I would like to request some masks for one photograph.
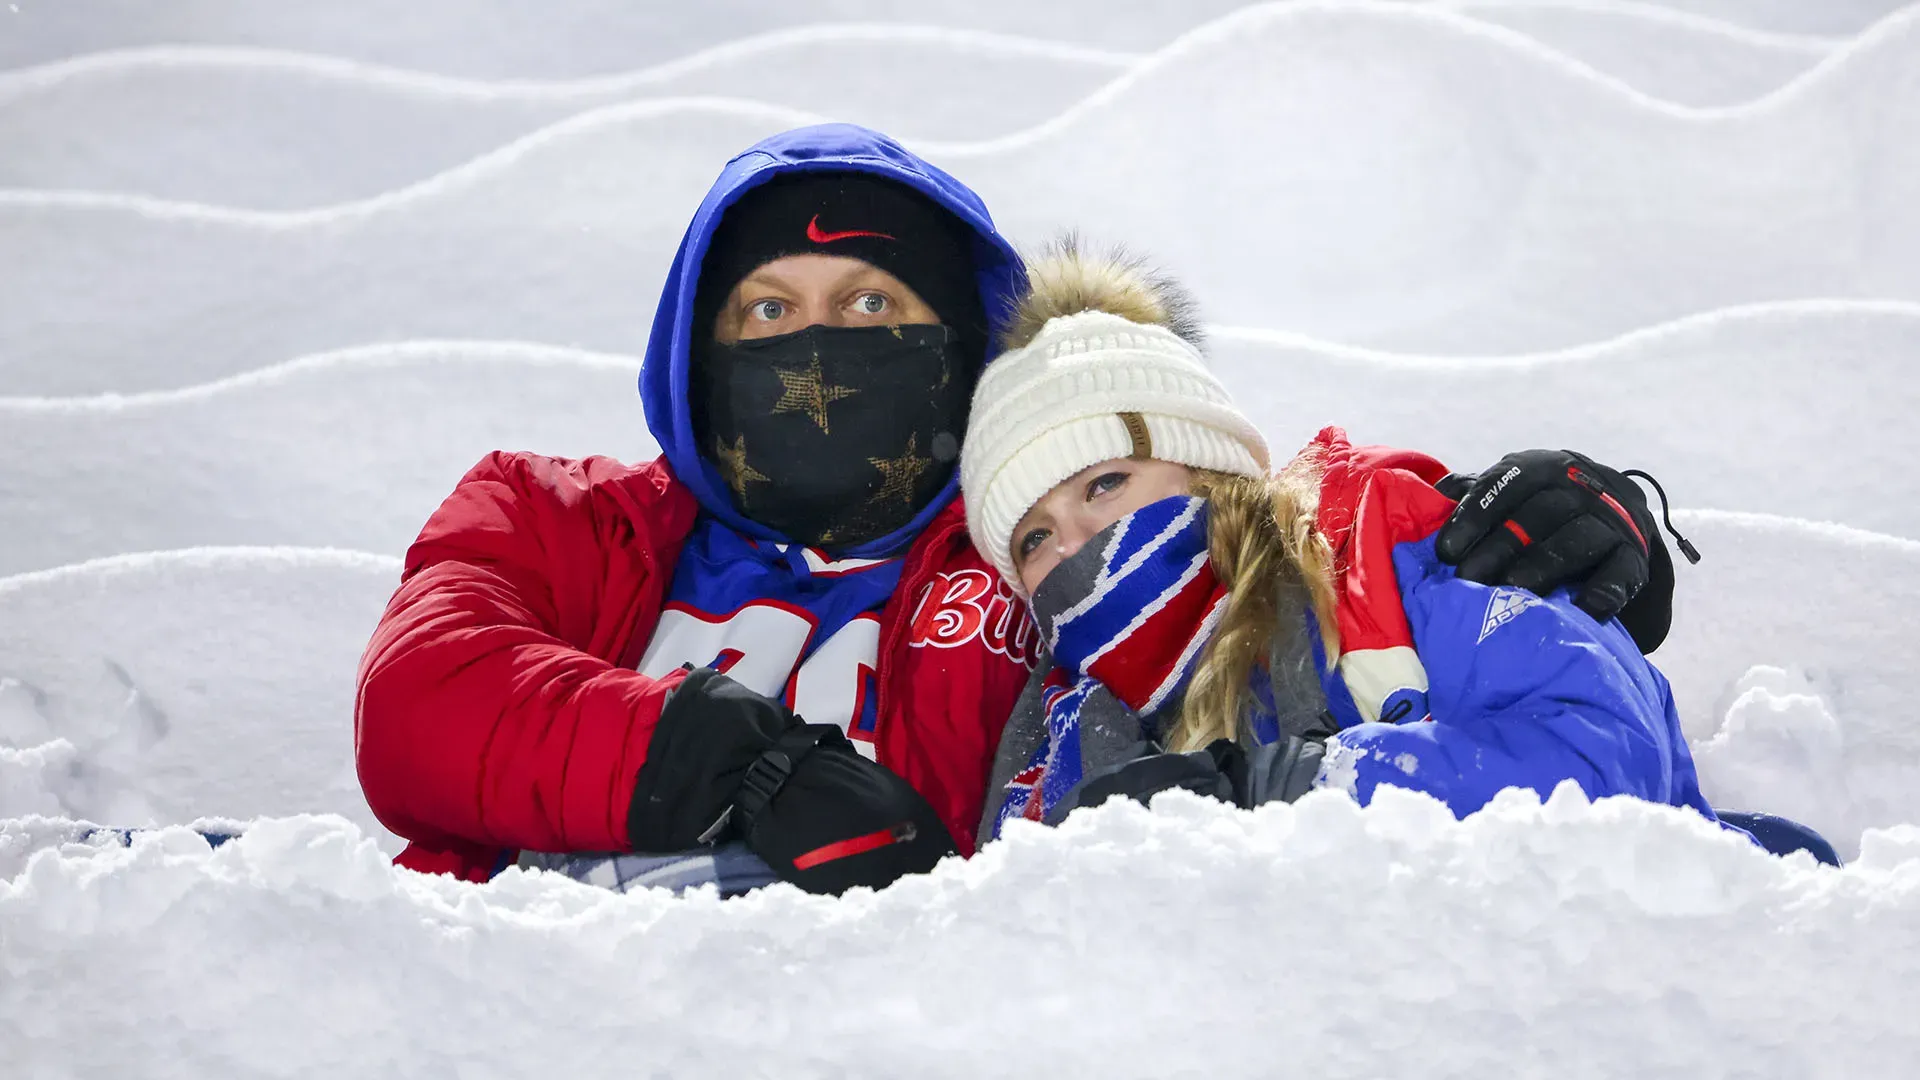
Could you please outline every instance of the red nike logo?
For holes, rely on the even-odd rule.
[[[895,240],[891,235],[874,231],[854,230],[827,232],[820,229],[817,213],[807,226],[806,235],[811,242],[823,244],[838,240],[856,237],[872,237]]]

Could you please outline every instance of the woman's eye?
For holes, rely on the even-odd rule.
[[[1087,496],[1089,500],[1116,490],[1123,486],[1129,478],[1129,474],[1122,472],[1111,472],[1095,478],[1089,482],[1087,489]]]
[[[1049,534],[1047,530],[1041,529],[1036,529],[1028,532],[1021,538],[1018,548],[1018,554],[1023,560],[1036,552]]]
[[[758,301],[751,305],[749,309],[750,315],[763,321],[772,322],[777,321],[785,315],[786,311],[785,305],[781,301],[769,299]]]
[[[869,292],[861,295],[855,299],[854,304],[855,310],[862,314],[875,315],[883,313],[888,309],[888,299],[883,293]]]

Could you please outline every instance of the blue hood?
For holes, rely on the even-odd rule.
[[[784,540],[782,535],[742,516],[734,506],[727,485],[697,450],[688,397],[693,311],[703,257],[726,209],[751,189],[780,175],[809,171],[857,171],[895,181],[929,196],[976,232],[973,254],[982,302],[995,335],[1026,275],[1018,254],[996,230],[982,200],[958,180],[912,154],[886,135],[856,125],[830,124],[796,129],[768,138],[730,161],[695,213],[667,277],[640,373],[639,386],[648,424],[677,477],[689,487],[707,514],[740,532],[763,539]],[[844,553],[851,557],[871,557],[899,550],[954,498],[959,486],[957,476],[912,523],[892,534]]]

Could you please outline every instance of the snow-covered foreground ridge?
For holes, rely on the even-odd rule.
[[[1387,791],[1366,811],[1333,792],[1249,814],[1181,795],[1079,815],[1063,829],[1021,828],[976,858],[878,892],[817,899],[783,886],[743,899],[612,894],[518,869],[483,887],[397,871],[346,822],[330,818],[263,819],[216,851],[182,828],[140,838],[131,849],[53,843],[68,827],[42,819],[0,824],[0,961],[0,1033],[29,1055],[9,1075],[105,1076],[139,1061],[141,1076],[868,1076],[1255,1077],[1296,1070],[1324,1077],[1546,1075],[1560,1077],[1895,1076],[1920,1052],[1906,1004],[1920,941],[1920,829],[1876,830],[1844,871],[1769,857],[1689,813],[1617,799],[1590,806],[1569,787],[1544,804],[1513,792],[1462,824],[1425,797]]]

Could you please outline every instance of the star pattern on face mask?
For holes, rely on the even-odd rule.
[[[775,373],[783,387],[783,394],[773,407],[773,414],[796,412],[805,414],[817,424],[823,433],[830,433],[827,410],[829,404],[860,392],[854,388],[825,384],[817,350],[804,370],[776,369]]]
[[[879,470],[883,478],[882,486],[869,502],[877,504],[897,500],[910,501],[915,497],[917,480],[932,464],[932,458],[918,453],[917,434],[910,434],[902,456],[889,459],[869,458],[869,463]]]
[[[746,460],[745,435],[736,436],[734,444],[730,449],[720,436],[715,436],[715,465],[738,500],[744,502],[746,485],[751,482],[770,482],[770,478],[754,469]]]

